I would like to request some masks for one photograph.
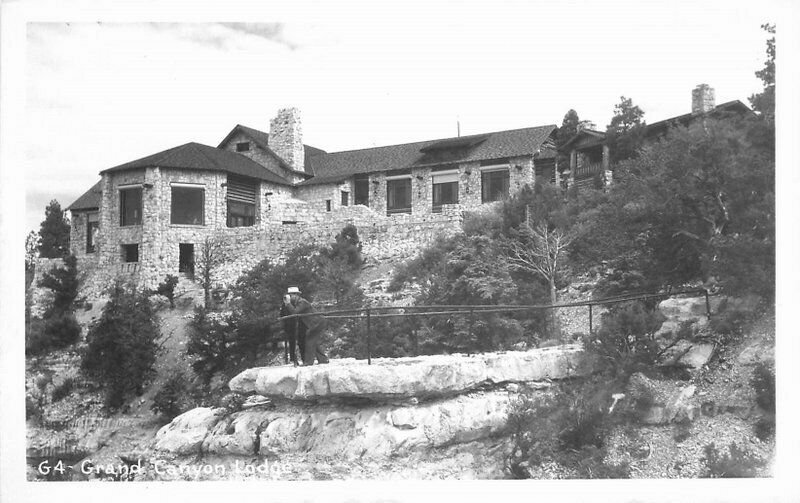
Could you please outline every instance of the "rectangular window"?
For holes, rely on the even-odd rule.
[[[94,253],[96,250],[96,243],[97,235],[99,228],[99,213],[91,213],[87,215],[86,247],[86,253]]]
[[[342,207],[349,206],[349,192],[345,191],[341,191],[341,203]]]
[[[236,151],[239,152],[245,152],[250,150],[250,143],[248,142],[240,142],[236,144]]]
[[[492,202],[501,200],[507,198],[509,193],[509,170],[507,168],[499,170],[483,171],[481,179],[482,183],[482,203]]]
[[[253,226],[255,223],[255,205],[236,202],[232,201],[228,201],[227,210],[228,210],[227,219],[227,227],[234,227]]]
[[[171,188],[171,224],[178,225],[204,225],[204,188],[194,187],[177,186],[173,185]]]
[[[433,200],[433,213],[441,212],[442,205],[447,204],[458,204],[458,172],[450,172],[446,173],[432,173]]]
[[[326,211],[329,212],[331,211],[332,207],[331,200],[326,200]]]
[[[354,179],[354,204],[359,205],[369,206],[369,176],[359,176],[357,175]]]
[[[138,244],[122,244],[122,260],[127,263],[139,262],[139,248]]]
[[[232,227],[251,226],[255,225],[256,217],[256,194],[258,186],[257,182],[251,179],[229,175],[227,181],[227,226]]]
[[[387,214],[412,213],[411,202],[411,178],[403,178],[401,179],[387,179]]]
[[[142,219],[142,187],[120,189],[120,226],[124,226],[141,225]]]

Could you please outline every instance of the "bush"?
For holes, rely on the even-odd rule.
[[[157,287],[156,293],[164,296],[169,300],[171,309],[175,307],[174,302],[174,291],[176,286],[178,282],[178,277],[174,275],[166,275],[164,281],[160,283]]]
[[[508,424],[515,444],[506,466],[515,478],[529,478],[530,474],[525,466],[538,466],[545,462],[554,462],[569,470],[574,470],[574,478],[625,478],[629,476],[627,464],[617,465],[607,464],[604,459],[607,452],[605,440],[611,421],[610,416],[601,408],[607,400],[608,383],[592,380],[576,385],[563,384],[550,395],[522,395],[511,407]]]
[[[58,386],[56,386],[53,390],[51,397],[51,402],[57,402],[61,400],[67,396],[73,391],[75,382],[74,378],[67,378]]]
[[[145,383],[153,374],[157,348],[156,340],[161,336],[156,316],[148,297],[142,292],[118,284],[111,288],[109,300],[105,306],[99,319],[92,324],[87,335],[87,348],[82,356],[81,367],[91,377],[97,380],[106,390],[106,406],[112,409],[119,408],[132,393],[141,394]]]
[[[764,362],[760,362],[755,366],[750,383],[756,393],[756,402],[760,408],[770,415],[774,415],[776,407],[775,388],[775,372],[773,367]]]
[[[706,476],[714,478],[747,478],[759,476],[759,471],[765,466],[766,461],[751,452],[739,447],[735,444],[728,445],[728,453],[724,454],[717,450],[716,446],[712,443],[705,446],[704,451],[705,455],[703,459],[707,467]]]
[[[194,357],[191,366],[207,388],[215,374],[223,372],[230,367],[235,366],[231,354],[231,345],[233,341],[233,334],[230,326],[222,323],[216,318],[209,317],[207,310],[203,307],[197,306],[192,320],[189,325],[189,335],[186,350],[188,355]],[[246,340],[252,339],[247,332],[247,327],[239,327],[240,336]]]
[[[44,335],[50,342],[52,348],[63,348],[76,342],[80,339],[81,328],[77,320],[73,314],[69,313],[67,314],[61,314],[47,320],[45,323]]]
[[[171,419],[184,412],[190,409],[194,406],[194,400],[192,399],[191,384],[181,371],[168,379],[159,389],[155,395],[150,409],[155,413],[167,419]]]
[[[53,291],[54,296],[52,305],[48,308],[44,314],[44,318],[48,318],[56,314],[70,311],[77,296],[79,283],[77,277],[77,259],[73,254],[64,259],[64,263],[65,267],[53,267],[50,272],[45,272],[39,283],[40,287],[48,288]]]
[[[81,328],[74,315],[70,313],[58,313],[47,319],[33,318],[26,327],[26,355],[31,356],[45,354],[57,349],[62,349],[80,340]]]
[[[583,344],[588,353],[599,358],[600,362],[618,376],[629,376],[635,372],[652,368],[659,356],[659,347],[653,336],[666,319],[658,310],[649,310],[640,302],[627,302],[612,306],[601,318],[601,325],[596,335],[586,337]]]
[[[748,311],[729,307],[728,302],[723,302],[720,306],[718,314],[711,317],[709,324],[711,330],[721,335],[730,336],[739,333],[744,325],[753,314]]]
[[[774,415],[769,417],[763,417],[758,420],[754,426],[754,432],[757,438],[762,441],[767,441],[775,436],[776,427]]]

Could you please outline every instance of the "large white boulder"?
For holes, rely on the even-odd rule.
[[[199,453],[203,442],[210,431],[225,414],[227,409],[221,408],[208,408],[203,407],[193,409],[176,417],[168,424],[163,427],[157,432],[155,440],[155,448],[176,454],[182,455]]]
[[[379,401],[401,400],[411,398],[425,399],[460,394],[479,387],[507,382],[524,382],[563,378],[587,374],[591,369],[579,345],[567,345],[520,352],[493,353],[472,355],[439,355],[389,359],[390,358],[372,359],[372,366],[363,360],[346,359],[332,360],[330,364],[305,367],[282,366],[247,369],[229,382],[231,391],[247,394],[253,393],[272,398],[296,400],[318,400],[324,398],[343,398],[356,397]]]

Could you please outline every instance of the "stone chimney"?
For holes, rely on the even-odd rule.
[[[704,113],[712,110],[715,106],[715,90],[706,84],[699,84],[692,92],[692,113],[695,114]]]
[[[304,171],[304,150],[302,138],[302,126],[300,118],[300,111],[296,108],[286,108],[278,111],[276,117],[270,121],[270,129],[268,142],[270,148],[288,164],[294,169],[298,171]]]

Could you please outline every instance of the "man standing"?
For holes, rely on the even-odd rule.
[[[285,349],[285,363],[289,363],[290,359],[296,367],[298,364],[298,360],[295,347],[299,347],[300,357],[304,358],[305,336],[305,325],[298,325],[298,318],[284,319],[283,324],[284,337],[286,342]],[[280,308],[279,317],[289,316],[291,313],[288,309],[286,304],[282,303]]]
[[[321,364],[330,362],[325,354],[321,351],[320,347],[322,334],[325,327],[325,321],[323,317],[318,315],[314,315],[314,310],[310,302],[300,296],[302,292],[296,287],[289,287],[287,293],[284,297],[284,306],[288,314],[311,314],[308,316],[304,316],[298,319],[298,332],[304,332],[304,338],[298,334],[298,339],[304,340],[304,348],[301,344],[301,352],[304,366],[313,365],[315,358]]]

